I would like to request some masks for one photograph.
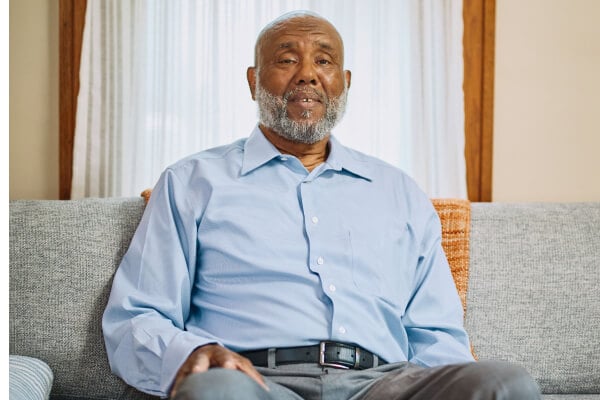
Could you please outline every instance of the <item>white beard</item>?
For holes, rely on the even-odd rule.
[[[325,115],[317,121],[313,122],[294,121],[289,118],[287,114],[287,99],[296,93],[294,91],[288,92],[281,97],[276,96],[266,91],[260,84],[257,78],[255,96],[258,104],[259,114],[259,122],[279,135],[291,141],[308,144],[313,144],[322,140],[330,133],[333,128],[342,118],[345,111],[347,99],[347,87],[344,83],[344,89],[340,96],[331,99],[321,96],[325,107]],[[308,119],[311,115],[311,110],[305,110],[301,116]],[[256,73],[258,77],[259,72],[257,69]]]

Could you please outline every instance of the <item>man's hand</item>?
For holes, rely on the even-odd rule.
[[[266,390],[269,390],[265,383],[263,378],[248,359],[238,354],[219,345],[214,344],[210,344],[198,348],[191,354],[180,368],[175,378],[170,397],[174,397],[179,386],[186,377],[191,374],[204,372],[213,367],[219,367],[229,369],[239,370],[245,373],[253,379]]]

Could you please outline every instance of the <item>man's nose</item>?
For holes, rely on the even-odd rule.
[[[312,60],[306,59],[299,64],[299,69],[296,75],[296,85],[316,85],[318,80],[314,64]]]

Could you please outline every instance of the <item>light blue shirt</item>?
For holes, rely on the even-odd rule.
[[[148,393],[166,396],[179,368],[194,349],[208,343],[219,343],[233,351],[318,344],[323,339],[357,344],[390,362],[409,361],[426,366],[473,361],[463,323],[463,311],[441,244],[440,221],[429,199],[406,174],[386,163],[343,146],[331,136],[330,151],[327,161],[309,173],[296,157],[281,154],[256,127],[249,138],[193,155],[171,166],[161,175],[129,248],[115,276],[111,295],[102,321],[111,370],[133,386]]]

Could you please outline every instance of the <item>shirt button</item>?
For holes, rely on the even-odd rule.
[[[341,334],[345,334],[346,332],[346,328],[344,326],[340,326],[338,329],[338,332]]]
[[[329,284],[329,289],[331,292],[335,292],[336,290],[336,286],[332,284],[330,286]]]
[[[287,161],[289,159],[287,157],[283,156],[279,158],[281,159],[279,160],[283,161]]]
[[[319,221],[318,217],[314,216],[311,219],[311,220],[313,224],[317,224]]]
[[[317,259],[317,263],[318,265],[322,265],[324,264],[324,260],[323,257],[318,257]]]

